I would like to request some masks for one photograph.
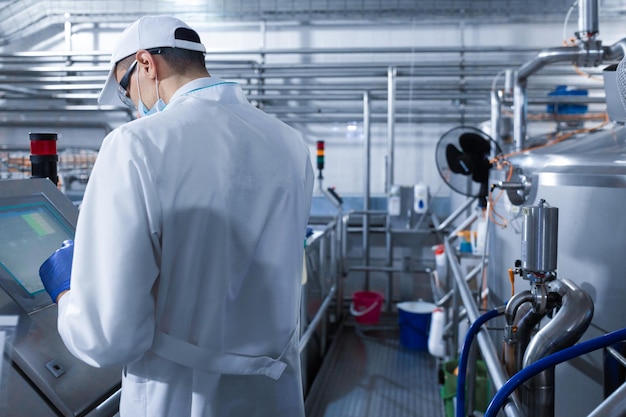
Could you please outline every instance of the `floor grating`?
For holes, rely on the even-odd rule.
[[[440,396],[437,362],[428,352],[408,350],[399,344],[399,331],[397,323],[387,318],[375,326],[362,326],[350,319],[341,327],[307,396],[305,404],[307,417],[444,417],[443,401]]]

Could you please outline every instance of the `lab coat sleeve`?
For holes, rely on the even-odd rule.
[[[153,291],[158,275],[160,247],[159,240],[160,206],[155,184],[155,176],[150,167],[149,147],[143,146],[141,140],[123,127],[112,132],[104,141],[86,189],[77,225],[72,273],[71,289],[59,302],[58,330],[65,344],[76,357],[93,366],[99,367],[126,364],[139,359],[151,347],[155,325],[155,302]]]

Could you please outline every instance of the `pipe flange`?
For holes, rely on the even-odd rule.
[[[532,189],[532,182],[530,178],[524,174],[521,168],[516,167],[513,170],[511,177],[509,181],[500,181],[493,184],[491,188],[499,188],[506,191],[507,195],[511,204],[518,206],[523,204],[527,201]]]

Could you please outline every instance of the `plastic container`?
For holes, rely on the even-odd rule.
[[[472,234],[470,230],[463,230],[465,231],[458,232],[457,235],[458,236],[460,240],[459,245],[459,252],[462,253],[473,253],[473,250],[471,240],[471,234]]]
[[[440,283],[444,283],[447,282],[448,266],[445,251],[445,247],[442,243],[434,247],[435,261],[436,267],[437,277]]]
[[[487,230],[487,222],[484,216],[484,213],[481,213],[476,221],[473,226],[472,233],[472,250],[475,255],[482,255],[485,249],[486,238]]]
[[[419,301],[412,301],[397,303],[399,317],[400,337],[400,344],[404,347],[408,349],[426,351],[428,348],[428,339],[432,313],[436,307],[434,303]]]
[[[584,104],[563,103],[561,104],[548,104],[546,107],[546,112],[550,114],[555,114],[578,115],[587,113],[588,109],[588,105]],[[559,85],[547,95],[550,96],[588,96],[588,90],[565,85]]]
[[[445,341],[443,337],[445,324],[445,310],[440,307],[436,307],[432,313],[431,321],[428,340],[428,350],[431,355],[442,358],[446,356],[446,350]]]
[[[441,395],[444,402],[445,413],[446,417],[455,417],[456,411],[457,371],[458,363],[457,359],[443,363],[444,379],[444,383],[441,390]],[[475,387],[475,409],[467,414],[473,414],[473,411],[485,412],[489,404],[490,400],[490,386],[488,377],[486,364],[481,360],[476,361],[476,371],[475,376],[476,380]]]
[[[413,208],[416,213],[421,214],[428,212],[428,202],[429,190],[427,185],[421,183],[414,185],[414,201],[413,199],[414,208]]]
[[[384,298],[380,293],[367,291],[359,291],[354,293],[353,294],[353,301],[350,307],[350,313],[354,316],[357,323],[366,324],[376,324],[379,320]]]
[[[393,185],[391,187],[387,202],[387,208],[389,216],[400,216],[401,212],[401,190],[399,186]]]

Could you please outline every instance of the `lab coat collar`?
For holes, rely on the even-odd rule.
[[[211,91],[211,87],[224,86],[238,86],[238,83],[234,82],[226,81],[216,77],[203,77],[191,81],[184,85],[175,92],[170,99],[170,103],[171,103],[181,97],[191,95],[197,92],[202,91]],[[216,98],[219,97],[219,93],[216,90]]]

